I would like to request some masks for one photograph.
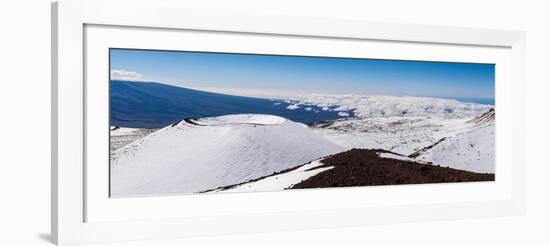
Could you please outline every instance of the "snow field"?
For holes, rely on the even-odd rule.
[[[232,115],[203,120],[206,122],[215,122],[216,124],[204,126],[194,125],[183,121],[176,125],[163,128],[114,152],[115,157],[111,164],[111,196],[124,196],[198,192],[239,183],[265,176],[303,164],[344,150],[344,148],[310,132],[305,125],[287,120],[282,121],[275,117],[243,115]],[[256,125],[250,124],[238,124],[252,122],[273,123],[282,122],[279,124]],[[230,122],[224,125],[219,122]]]
[[[232,188],[224,190],[216,190],[212,192],[232,193],[233,192],[246,192],[269,191],[278,191],[290,188],[294,185],[299,183],[322,172],[332,169],[334,167],[328,167],[318,168],[311,170],[310,169],[323,165],[320,160],[316,160],[302,166],[294,170],[287,172],[267,177],[253,182],[242,184]]]

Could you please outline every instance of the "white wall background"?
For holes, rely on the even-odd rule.
[[[515,217],[377,226],[368,227],[243,235],[119,244],[115,245],[298,245],[346,245],[395,245],[399,244],[414,245],[495,245],[499,244],[520,245],[549,245],[548,230],[550,223],[550,161],[547,157],[549,117],[547,107],[550,103],[550,82],[548,78],[550,49],[550,33],[547,1],[459,0],[448,1],[434,0],[356,0],[311,1],[287,0],[251,1],[232,0],[228,1],[189,1],[189,9],[207,9],[338,18],[361,19],[401,22],[498,28],[507,29],[521,29],[527,31],[528,135],[528,216]],[[50,0],[13,0],[3,2],[0,8],[0,145],[0,245],[48,245],[50,201],[50,40]]]

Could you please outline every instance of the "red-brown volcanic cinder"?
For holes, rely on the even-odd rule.
[[[389,152],[384,150],[354,149],[348,151],[330,156],[321,161],[324,165],[316,167],[317,168],[333,166],[333,168],[316,175],[293,186],[292,189],[311,188],[340,187],[363,186],[389,185],[410,184],[435,183],[465,182],[484,181],[495,181],[495,174],[487,174],[477,173],[432,165],[381,157],[377,154],[383,152]]]

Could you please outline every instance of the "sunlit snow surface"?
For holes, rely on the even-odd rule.
[[[328,167],[316,168],[324,164],[317,160],[306,164],[298,168],[291,171],[271,176],[269,176],[259,180],[242,184],[226,189],[222,190],[218,189],[211,192],[223,192],[225,193],[238,192],[271,191],[283,190],[289,188],[290,188],[294,185],[299,183],[324,171],[332,169],[334,167]]]
[[[413,161],[423,162],[474,172],[495,173],[495,127],[494,122],[483,125],[478,125],[468,121],[472,118],[445,118],[440,116],[426,117],[382,117],[362,119],[345,119],[318,125],[312,128],[312,131],[339,145],[349,148],[382,149],[394,152],[403,156],[415,155]],[[393,158],[385,154],[384,158]],[[400,156],[393,159],[404,159]]]
[[[111,158],[111,196],[153,195],[177,193],[262,191],[277,190],[288,188],[331,167],[311,169],[320,165],[324,157],[354,148],[383,149],[397,154],[380,153],[381,157],[439,165],[469,171],[495,173],[495,139],[494,110],[491,120],[485,120],[480,125],[475,119],[495,106],[460,102],[453,100],[409,97],[341,95],[337,96],[317,95],[293,97],[291,110],[314,105],[324,110],[354,112],[353,117],[343,114],[341,119],[324,122],[310,126],[294,122],[278,116],[251,114],[245,114],[185,120],[163,128],[113,151]],[[121,128],[117,134],[131,134],[142,131]],[[274,173],[300,166],[291,171],[273,175]],[[218,189],[231,185],[230,189]]]
[[[385,153],[378,153],[379,156],[383,158],[394,159],[406,161],[411,161],[416,162],[418,161],[414,159],[406,156],[398,155],[397,154],[384,152]]]
[[[228,115],[221,117],[214,117],[202,118],[194,120],[197,124],[208,126],[220,125],[241,124],[271,125],[276,125],[283,124],[286,120],[285,118],[277,116],[270,115],[254,114],[238,114],[234,115]]]
[[[486,126],[482,126],[446,139],[436,145],[432,148],[420,154],[416,159],[420,161],[429,162],[438,165],[464,170],[481,173],[495,173],[495,130],[494,123]]]
[[[357,119],[344,119],[323,124],[319,124],[312,128],[312,131],[340,145],[350,148],[383,149],[404,155],[409,155],[422,148],[436,142],[442,138],[455,135],[469,130],[473,124],[466,124],[467,119],[461,118],[445,118],[437,116],[432,117],[414,116],[393,116],[389,117],[380,117]]]
[[[151,195],[198,192],[244,182],[272,174],[276,172],[298,166],[316,159],[343,151],[345,148],[309,131],[306,125],[290,121],[276,116],[258,115],[231,115],[213,118],[201,119],[194,121],[184,121],[163,128],[114,152],[111,161],[111,196]]]
[[[115,150],[125,146],[126,145],[144,137],[158,129],[131,128],[119,127],[111,127],[110,132],[110,146],[111,152],[115,151]]]

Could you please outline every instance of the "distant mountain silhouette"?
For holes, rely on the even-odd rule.
[[[194,118],[218,116],[230,114],[267,114],[276,115],[302,123],[309,123],[338,118],[338,113],[319,110],[306,111],[302,108],[293,110],[286,109],[289,104],[284,101],[228,95],[196,90],[152,82],[137,82],[112,80],[110,84],[110,110],[111,126],[150,128],[160,128],[186,118]]]

